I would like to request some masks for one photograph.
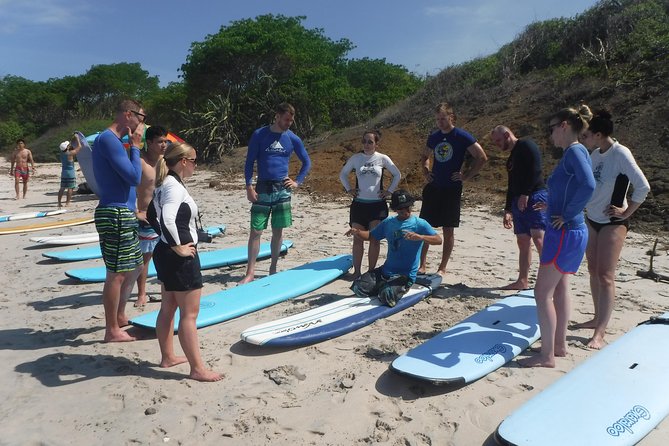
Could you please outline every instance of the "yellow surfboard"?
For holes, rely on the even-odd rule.
[[[4,235],[38,231],[44,230],[55,229],[71,226],[87,224],[94,222],[94,217],[83,217],[74,219],[27,225],[4,228],[0,229],[0,235]]]

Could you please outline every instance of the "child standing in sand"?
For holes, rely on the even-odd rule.
[[[74,158],[81,148],[81,144],[78,137],[75,134],[72,141],[65,141],[60,144],[60,158],[62,167],[60,188],[58,194],[58,208],[62,208],[62,199],[64,194],[66,194],[66,202],[65,206],[69,207],[73,192],[76,187],[76,174],[74,162]],[[72,144],[74,142],[74,147]]]

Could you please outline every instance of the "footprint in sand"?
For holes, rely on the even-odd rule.
[[[480,399],[480,403],[484,406],[487,407],[492,406],[495,402],[494,398],[490,396],[486,396],[486,397]]]
[[[306,379],[306,375],[302,374],[295,366],[289,365],[283,365],[285,366],[280,366],[274,369],[264,370],[264,373],[267,377],[278,385],[289,384],[294,384],[295,380],[302,381]]]

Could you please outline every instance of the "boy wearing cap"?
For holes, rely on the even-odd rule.
[[[372,239],[379,240],[387,239],[388,251],[386,261],[381,267],[363,274],[360,278],[355,280],[351,288],[357,295],[367,297],[377,295],[381,301],[392,307],[405,294],[415,281],[420,262],[420,255],[423,244],[438,245],[442,244],[442,239],[426,220],[412,215],[412,207],[415,200],[407,191],[401,189],[392,193],[390,208],[398,214],[394,217],[387,218],[370,231],[354,228],[348,230],[345,235],[357,237],[365,241]]]
[[[81,144],[75,133],[72,141],[65,141],[60,144],[60,157],[62,166],[60,188],[58,194],[58,208],[62,208],[62,198],[66,190],[66,202],[65,207],[69,206],[72,197],[73,191],[76,187],[76,175],[74,162],[74,158],[81,148]],[[74,147],[72,144],[74,142]]]

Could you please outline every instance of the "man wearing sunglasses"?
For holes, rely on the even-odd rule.
[[[95,211],[95,223],[107,272],[103,292],[103,304],[105,312],[105,342],[115,342],[132,341],[136,339],[121,329],[129,323],[125,311],[126,303],[143,264],[142,255],[139,244],[136,210],[136,194],[135,187],[139,185],[142,172],[139,147],[143,136],[145,114],[140,104],[133,100],[124,100],[118,105],[114,122],[95,139],[92,158],[94,172],[99,188],[99,204]],[[127,134],[129,139],[130,147],[127,152],[121,140]]]

